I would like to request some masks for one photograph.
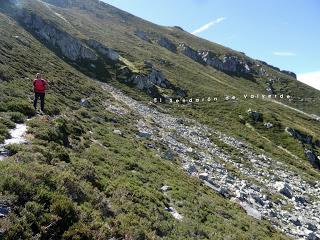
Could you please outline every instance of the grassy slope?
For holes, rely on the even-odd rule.
[[[51,6],[54,11],[59,12],[73,27],[75,32],[80,32],[88,37],[98,39],[106,45],[117,50],[134,65],[138,65],[146,59],[153,61],[158,68],[162,70],[166,77],[174,83],[188,90],[189,96],[194,97],[204,96],[219,97],[226,95],[235,95],[241,97],[245,94],[254,94],[261,93],[266,94],[264,80],[256,79],[256,82],[240,77],[230,76],[212,68],[201,65],[182,55],[173,53],[154,43],[145,42],[134,35],[134,31],[138,29],[149,33],[155,38],[161,35],[169,38],[176,43],[185,42],[195,49],[209,49],[219,54],[231,53],[243,58],[243,54],[199,38],[176,28],[162,27],[133,16],[110,6],[102,6],[98,11],[93,13],[87,10],[55,8]],[[235,136],[243,138],[277,158],[290,164],[300,173],[311,179],[319,179],[319,173],[313,169],[305,158],[303,146],[297,141],[290,138],[284,131],[285,127],[293,127],[312,136],[316,139],[320,139],[320,130],[319,123],[283,106],[259,99],[254,101],[240,99],[237,103],[224,102],[194,105],[190,106],[168,105],[167,108],[182,116],[188,116]],[[315,103],[293,102],[284,101],[284,103],[314,114],[320,114],[318,103],[320,92],[264,65],[269,74],[287,81],[283,86],[287,93],[295,97],[313,97],[318,99]],[[279,123],[279,127],[271,130],[266,130],[261,124],[256,126],[254,130],[245,127],[239,120],[239,115],[246,117],[248,108],[260,111],[265,117],[265,121],[270,121],[274,123]],[[143,101],[147,101],[151,99],[142,93],[114,81],[113,84],[125,90],[131,95]],[[161,58],[173,63],[172,67],[161,64]],[[277,147],[282,146],[291,152],[291,154]],[[97,8],[93,4],[87,8]],[[266,141],[262,136],[268,138],[271,142]],[[291,158],[293,153],[298,159]]]
[[[12,213],[9,218],[0,220],[1,227],[8,230],[6,239],[30,239],[33,234],[40,234],[42,239],[65,237],[65,239],[105,239],[112,236],[121,236],[130,239],[152,239],[162,236],[167,239],[219,239],[223,237],[231,239],[285,239],[264,221],[258,222],[249,217],[235,204],[224,199],[202,185],[198,180],[188,177],[177,165],[159,158],[152,151],[145,147],[145,143],[135,139],[133,125],[134,117],[125,119],[104,111],[103,102],[111,97],[106,93],[101,91],[98,84],[74,69],[51,52],[13,21],[0,13],[0,55],[1,79],[5,77],[7,81],[1,81],[1,127],[4,133],[13,126],[12,117],[16,112],[23,113],[19,120],[24,120],[26,115],[32,115],[31,100],[31,82],[35,72],[42,71],[50,81],[50,88],[47,98],[48,117],[35,117],[27,123],[29,127],[31,145],[10,146],[13,156],[0,163],[0,192],[2,201],[8,201],[12,207]],[[169,203],[169,197],[177,209],[184,217],[184,221],[177,221],[164,209]],[[174,187],[167,198],[159,189],[164,183]],[[81,108],[78,101],[82,98],[87,98],[92,105],[88,108]],[[15,34],[29,41],[30,47],[24,46],[15,39]],[[111,133],[115,129],[119,129],[124,133],[123,137]]]

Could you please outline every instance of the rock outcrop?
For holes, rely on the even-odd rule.
[[[287,128],[284,130],[294,138],[298,140],[302,143],[310,145],[312,145],[312,141],[313,137],[309,135],[302,133],[299,131],[295,129],[287,127]]]
[[[276,94],[276,91],[273,85],[274,84],[276,80],[273,78],[269,78],[266,82],[267,88],[266,86],[266,91],[270,94]]]
[[[145,41],[151,43],[151,40],[149,38],[147,33],[143,31],[139,30],[136,30],[134,33],[136,36]]]
[[[264,61],[259,60],[255,60],[260,64],[261,64],[265,65],[274,70],[282,73],[292,77],[296,79],[297,77],[295,73],[290,71],[285,70],[281,70],[280,68],[273,66]]]
[[[160,71],[154,68],[152,68],[151,72],[147,75],[136,75],[131,78],[130,81],[135,84],[137,88],[143,90],[147,90],[151,88],[151,87],[155,85],[164,88],[171,88],[172,86],[171,84],[164,76]]]
[[[181,53],[195,61],[199,63],[208,65],[217,69],[228,73],[243,74],[249,74],[253,72],[249,66],[251,64],[247,62],[239,59],[237,56],[229,55],[225,55],[221,58],[212,52],[208,50],[201,50],[197,51],[192,48],[184,43],[179,44],[179,51],[180,49]]]
[[[146,73],[138,74],[134,74],[124,82],[132,84],[137,88],[146,92],[150,95],[154,96],[159,95],[158,91],[158,87],[165,89],[170,89],[174,91],[176,96],[179,97],[185,97],[186,95],[186,91],[174,85],[167,79],[166,78],[161,71],[154,67],[152,63],[146,61],[145,64],[149,69],[147,75]]]
[[[177,48],[175,44],[169,39],[165,37],[160,37],[157,41],[158,44],[163,47],[167,49],[172,52],[176,53],[177,52]]]
[[[305,155],[313,167],[317,169],[320,169],[320,160],[319,158],[314,151],[306,149],[305,151]]]
[[[89,48],[78,39],[63,31],[57,28],[53,25],[45,21],[39,16],[32,14],[31,15],[23,11],[20,16],[22,23],[38,37],[48,45],[59,50],[61,54],[70,60],[74,61],[85,60],[94,61],[98,59],[98,58],[94,51]]]
[[[202,64],[206,63],[202,60],[202,58],[201,57],[196,50],[192,49],[191,47],[184,43],[180,43],[179,45],[179,49],[181,52],[181,53],[195,61]]]
[[[290,71],[285,70],[281,70],[281,72],[296,79],[297,79],[297,77],[295,73]]]
[[[120,61],[119,60],[120,55],[114,50],[105,46],[101,43],[93,39],[91,39],[86,41],[87,45],[94,49],[103,56],[106,60],[110,60],[116,62]]]

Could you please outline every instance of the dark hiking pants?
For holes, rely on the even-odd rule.
[[[36,91],[34,99],[34,107],[36,111],[37,107],[37,104],[39,96],[40,97],[41,105],[41,111],[44,111],[44,105],[45,97],[45,93],[37,93]]]

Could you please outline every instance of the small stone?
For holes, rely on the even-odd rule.
[[[191,174],[197,172],[197,170],[195,166],[196,165],[190,164],[186,164],[184,167],[184,169],[190,173]]]
[[[170,186],[166,185],[162,186],[160,189],[162,192],[166,192],[170,190],[172,190],[172,188]]]
[[[80,105],[84,107],[88,107],[90,105],[88,100],[86,99],[81,99],[80,101]]]
[[[144,138],[150,138],[151,137],[151,133],[148,132],[143,130],[141,130],[138,132],[138,136]]]
[[[122,132],[120,130],[116,129],[115,130],[114,128],[113,133],[118,135],[122,135]]]
[[[269,122],[265,122],[267,123],[264,123],[264,126],[268,129],[272,128],[273,126],[273,124]]]
[[[205,172],[204,173],[200,173],[199,176],[200,179],[204,180],[208,180],[208,178],[209,174]]]
[[[294,217],[289,220],[295,225],[298,226],[302,226],[301,222],[298,218]]]

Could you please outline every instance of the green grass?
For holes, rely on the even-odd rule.
[[[46,98],[46,117],[33,117],[28,123],[31,145],[8,146],[12,156],[0,163],[0,198],[12,205],[12,213],[8,218],[0,219],[0,224],[6,231],[5,239],[29,239],[38,233],[43,239],[102,239],[117,237],[135,239],[287,239],[283,235],[273,229],[267,221],[257,221],[249,216],[236,204],[224,199],[205,186],[197,179],[188,176],[177,163],[160,158],[141,140],[136,140],[135,116],[120,117],[104,110],[105,100],[115,101],[108,93],[102,90],[98,82],[89,77],[93,74],[61,59],[10,17],[0,12],[0,142],[9,137],[8,132],[16,123],[21,122],[34,115],[32,104],[32,80],[36,72],[43,72],[50,85]],[[28,8],[59,27],[82,39],[94,38],[115,49],[122,55],[122,62],[134,72],[143,71],[141,63],[145,60],[151,60],[165,75],[174,84],[187,90],[190,97],[207,96],[241,95],[247,93],[263,91],[262,84],[239,77],[231,76],[194,62],[180,54],[175,54],[157,45],[144,42],[133,34],[137,28],[151,33],[153,42],[160,34],[176,42],[186,42],[194,48],[208,48],[219,55],[229,53],[240,54],[231,50],[198,38],[174,28],[161,27],[123,13],[111,7],[95,10],[95,4],[87,6],[87,10],[50,8],[63,15],[67,22],[37,2],[29,0]],[[241,100],[235,103],[225,102],[191,105],[161,105],[168,111],[179,116],[192,118],[231,135],[239,137],[249,142],[256,148],[261,148],[269,154],[287,163],[308,179],[319,179],[319,172],[314,171],[303,156],[303,151],[299,143],[286,135],[282,129],[287,126],[294,127],[319,137],[320,129],[312,120],[283,107],[266,101]],[[239,115],[245,116],[249,108],[262,112],[266,120],[280,124],[270,131],[258,124],[253,126],[255,131],[244,126],[239,120]],[[110,75],[96,76],[118,87],[134,98],[143,102],[151,101],[151,97],[118,81],[113,68],[109,68]],[[290,79],[289,91],[304,91],[319,97],[319,93]],[[182,221],[175,220],[165,209],[171,203],[184,217]],[[285,147],[300,158],[295,160],[289,155],[278,149],[276,145]],[[169,185],[173,188],[166,196],[158,189],[163,185]],[[21,45],[13,36],[23,36],[31,46]],[[81,108],[79,101],[83,98],[88,99],[90,106]],[[306,109],[317,114],[316,104],[311,104]],[[257,133],[273,141],[269,144],[264,142]],[[113,134],[114,129],[120,129],[124,136]],[[162,58],[173,64],[166,65],[161,63]],[[220,146],[231,153],[232,149]]]

